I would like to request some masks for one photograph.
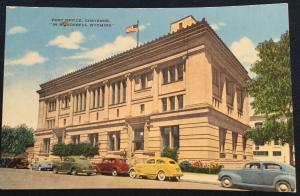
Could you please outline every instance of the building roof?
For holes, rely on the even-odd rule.
[[[105,72],[109,72],[114,66],[114,69],[119,69],[124,68],[127,62],[132,62],[134,58],[140,61],[145,60],[146,54],[154,54],[153,50],[166,49],[162,47],[167,47],[168,44],[174,44],[180,41],[177,40],[186,40],[190,38],[187,34],[191,35],[200,34],[204,32],[210,32],[225,49],[228,55],[234,60],[235,64],[239,64],[240,70],[246,74],[248,78],[247,71],[224,43],[221,39],[210,26],[204,18],[202,20],[195,23],[174,33],[169,33],[146,43],[105,59],[99,62],[89,65],[70,73],[64,75],[44,83],[40,84],[41,89],[37,91],[40,95],[42,97],[56,93],[62,91],[62,89],[71,88],[88,83],[97,79],[100,79],[106,76],[99,77]],[[79,76],[82,79],[78,80]],[[160,54],[161,50],[157,53]],[[85,78],[81,77],[85,76]],[[176,40],[177,42],[173,41]]]

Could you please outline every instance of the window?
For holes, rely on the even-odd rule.
[[[89,134],[88,136],[90,144],[94,145],[92,146],[97,146],[98,144],[98,135],[99,137],[98,133],[92,133],[94,134]]]
[[[176,81],[176,75],[175,70],[175,66],[171,66],[169,67],[170,77],[170,82],[172,82]]]
[[[86,102],[86,92],[81,92],[83,93],[79,93],[74,97],[76,98],[74,111],[76,112],[80,112],[85,110]]]
[[[163,80],[163,84],[167,84],[168,82],[168,69],[166,68],[162,70]]]
[[[148,73],[147,74],[147,87],[151,87],[152,86],[153,74],[154,73],[150,72]]]
[[[43,141],[43,151],[41,152],[45,153],[49,153],[50,151],[50,138],[44,138]]]
[[[220,128],[219,131],[219,149],[220,153],[224,153],[225,152],[225,148],[226,136],[227,130],[225,129]]]
[[[167,111],[167,98],[162,98],[162,110],[163,112]]]
[[[143,74],[140,76],[141,80],[141,89],[143,89],[147,87],[146,78],[146,74]]]
[[[111,87],[112,89],[112,93],[111,97],[112,101],[112,104],[115,104],[115,83],[112,83]]]
[[[48,110],[49,112],[57,110],[56,109],[56,100],[52,100],[54,101],[50,101],[48,104]]]
[[[227,98],[227,104],[231,106],[233,106],[234,97],[233,86],[233,82],[228,80],[226,80],[226,84]]]
[[[140,112],[141,114],[144,113],[145,107],[144,103],[143,105],[142,103],[140,106]]]
[[[255,124],[255,128],[260,128],[261,127],[263,123],[261,122],[256,122]]]
[[[171,111],[175,110],[175,98],[176,97],[172,96],[169,98],[170,104],[170,109]]]
[[[64,109],[69,108],[70,100],[70,96],[64,96],[62,100],[62,104],[61,108]]]
[[[120,149],[120,131],[113,131],[115,132],[108,133],[108,137],[109,143],[108,148],[109,146],[109,151],[119,151]]]
[[[282,170],[281,169],[281,166],[277,164],[269,163],[264,163],[263,165],[265,170],[278,171]]]
[[[253,151],[253,155],[256,156],[268,156],[268,151]]]
[[[47,120],[47,125],[48,129],[54,128],[55,126],[55,119],[51,119],[53,120]]]
[[[145,163],[150,164],[155,164],[155,159],[150,159]]]
[[[183,80],[183,70],[184,72],[183,68],[183,64],[178,64],[177,66],[178,80],[179,81]]]
[[[144,129],[142,128],[138,128],[140,129],[135,129],[134,132],[134,142],[133,140],[134,146],[134,150],[144,150]]]
[[[237,103],[238,111],[241,112],[243,111],[243,92],[241,88],[239,88],[241,87],[237,88]]]
[[[281,156],[281,151],[273,151],[273,156]]]
[[[117,100],[116,100],[118,105],[118,103],[120,103],[121,94],[120,96],[121,90],[121,84],[119,81],[117,84]]]
[[[119,117],[119,109],[117,109],[117,117]]]
[[[163,149],[168,148],[174,149],[178,149],[179,147],[179,126],[169,126],[167,127],[161,127],[162,146]]]
[[[156,164],[165,164],[165,162],[163,160],[159,159],[156,161]]]
[[[178,109],[183,109],[183,95],[179,95],[177,96],[178,102]]]
[[[235,154],[236,154],[237,143],[238,137],[238,133],[234,132],[232,134],[232,153]]]
[[[79,144],[80,142],[80,135],[74,135],[72,136],[71,137],[72,143],[75,144]]]
[[[246,164],[245,167],[246,169],[257,170],[255,169],[260,169],[260,163],[248,163],[250,164]]]
[[[64,119],[64,122],[63,120],[64,123],[64,127],[66,124],[66,119]]]
[[[123,88],[123,93],[122,98],[123,96],[123,102],[126,102],[126,81],[122,81],[123,86],[122,84]],[[104,105],[104,97],[103,99],[103,107]],[[103,92],[104,92],[104,91],[103,90]]]
[[[57,143],[60,144],[62,143],[62,136],[58,136],[57,139]]]
[[[218,70],[216,68],[212,67],[212,71],[213,75],[212,76],[213,80],[213,84],[218,87],[220,86],[220,74]]]

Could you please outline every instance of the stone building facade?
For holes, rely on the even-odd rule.
[[[246,161],[252,160],[252,141],[247,141],[242,137],[249,128],[249,110],[248,95],[244,88],[249,76],[244,68],[204,19],[196,21],[191,15],[171,24],[169,34],[117,55],[40,85],[39,100],[38,128],[35,133],[35,155],[40,158],[51,156],[51,149],[54,144],[60,142],[68,143],[89,142],[100,146],[99,155],[95,159],[107,156],[126,156],[129,162],[138,162],[150,156],[158,156],[165,147],[178,148],[179,160],[201,160],[205,162],[214,161],[223,164],[227,167],[238,167]]]

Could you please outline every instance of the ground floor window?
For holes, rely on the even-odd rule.
[[[179,126],[169,126],[165,127],[161,127],[161,132],[162,144],[162,148],[165,149],[165,148],[178,149],[179,147]]]
[[[90,134],[88,135],[90,144],[94,145],[92,146],[97,146],[98,144],[98,135],[99,137],[98,133],[92,133],[94,134]]]
[[[134,132],[134,141],[133,139],[134,146],[134,150],[144,150],[144,128],[137,128],[139,129],[135,129]]]
[[[232,153],[235,154],[236,154],[237,148],[238,133],[234,132],[232,132]]]
[[[43,141],[43,150],[42,148],[43,152],[44,153],[49,153],[50,151],[50,138],[44,138]]]
[[[225,148],[226,136],[227,131],[226,129],[220,128],[219,131],[219,149],[220,153],[224,153],[225,152]]]
[[[108,133],[108,137],[109,145],[108,143],[109,151],[119,151],[120,149],[120,131],[116,131]]]
[[[60,144],[62,143],[62,136],[58,136],[57,139],[57,143]]]
[[[74,135],[70,137],[72,138],[71,139],[73,144],[77,144],[80,143],[80,135]]]

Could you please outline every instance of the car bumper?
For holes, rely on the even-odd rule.
[[[96,170],[92,169],[87,169],[85,170],[81,170],[82,173],[96,173]]]

